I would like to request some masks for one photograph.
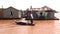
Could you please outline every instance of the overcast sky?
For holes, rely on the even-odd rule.
[[[37,7],[47,6],[55,10],[60,11],[60,1],[58,0],[0,0],[0,9],[2,6],[2,4],[4,8],[6,8],[10,6],[11,6],[20,10],[20,9],[24,9],[23,10],[30,7],[31,6],[36,8]]]

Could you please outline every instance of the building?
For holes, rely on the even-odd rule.
[[[30,6],[31,7],[25,10],[19,10],[12,7],[11,6],[7,8],[0,8],[0,18],[21,18],[21,17],[26,17],[27,16],[27,19],[30,19],[30,17],[28,17],[30,13],[32,13],[34,18],[33,19],[58,19],[54,16],[56,12],[57,13],[58,12],[46,6],[44,6],[40,8],[32,8],[32,6]],[[27,16],[28,15],[28,16]]]
[[[34,19],[58,19],[53,15],[56,15],[54,14],[58,12],[46,6],[44,6],[40,8],[32,8],[32,5],[29,10],[28,8],[26,11],[26,15],[31,12],[32,12],[32,13],[34,17]],[[28,19],[30,19],[29,17]]]
[[[0,9],[0,18],[3,18],[3,11],[6,9],[0,8]]]
[[[7,7],[9,8],[0,8],[0,18],[20,18],[21,17],[21,13],[20,10],[16,9],[12,7]]]

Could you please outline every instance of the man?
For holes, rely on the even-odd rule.
[[[33,15],[31,11],[29,11],[26,17],[26,18],[30,20],[31,24],[33,24]]]
[[[32,25],[33,23],[33,14],[32,13],[30,15],[31,19],[30,20]]]

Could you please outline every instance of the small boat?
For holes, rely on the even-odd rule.
[[[33,26],[35,24],[31,24],[28,19],[27,21],[25,18],[20,19],[22,20],[16,21],[16,24],[21,25],[28,25]]]

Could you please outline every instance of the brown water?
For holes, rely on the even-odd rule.
[[[60,20],[36,20],[34,21],[35,25],[36,26],[28,26],[16,25],[15,21],[13,20],[0,20],[0,34],[60,34]],[[57,18],[59,18],[60,16],[57,16],[60,14],[56,14]]]

